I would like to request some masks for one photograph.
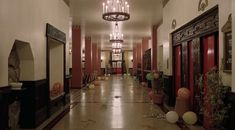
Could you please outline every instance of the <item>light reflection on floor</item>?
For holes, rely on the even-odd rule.
[[[78,104],[60,121],[57,124],[52,130],[181,130],[177,125],[168,123],[166,120],[161,120],[154,118],[146,118],[145,115],[147,114],[151,114],[151,110],[157,113],[164,114],[157,105],[152,105],[148,99],[147,93],[147,89],[138,85],[131,77],[127,78],[123,78],[117,76],[111,77],[109,81],[101,81],[101,86],[98,86],[93,89],[79,90],[74,90],[71,92],[75,95],[72,96],[72,101]],[[196,128],[191,130],[197,130]]]
[[[123,112],[122,114],[121,99],[119,98],[115,98],[113,102],[112,110],[111,121],[111,127],[114,128],[123,128],[123,114],[122,116]]]

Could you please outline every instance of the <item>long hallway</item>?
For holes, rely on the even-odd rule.
[[[150,103],[147,92],[147,89],[139,85],[135,80],[130,77],[123,78],[120,76],[114,76],[109,78],[109,80],[104,81],[100,81],[101,84],[92,89],[72,90],[71,95],[71,100],[72,104],[70,112],[60,121],[57,124],[52,130],[115,130],[181,130],[177,125],[168,123],[162,116],[164,115],[163,111],[156,105]]]

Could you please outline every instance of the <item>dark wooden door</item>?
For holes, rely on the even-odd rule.
[[[175,95],[177,95],[177,92],[180,87],[181,89],[181,46],[176,46],[174,49],[174,63],[175,61],[174,65],[175,63],[174,68],[174,72],[175,74],[174,73],[175,78],[174,76],[175,88]]]
[[[191,94],[190,99],[190,101],[191,105],[190,103],[191,108],[193,108],[194,100],[194,61],[193,63],[194,59],[193,52],[193,47],[192,42],[191,40],[188,44],[188,54],[189,60],[188,58],[189,64],[189,89]]]

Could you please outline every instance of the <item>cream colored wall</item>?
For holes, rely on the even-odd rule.
[[[158,45],[158,46],[157,50],[158,48],[157,54],[158,52],[157,56],[158,58],[157,59],[157,63],[158,71],[163,71],[163,45]]]
[[[72,68],[72,53],[68,52],[71,51],[69,50],[72,49],[72,18],[70,18],[69,24],[69,28],[68,43],[70,45],[65,46],[67,47],[66,50],[68,50],[68,51],[66,62],[66,68]]]
[[[35,72],[35,80],[44,79],[46,78],[46,39],[45,35],[46,31],[46,23],[49,23],[56,27],[60,30],[66,33],[67,39],[68,41],[69,27],[69,22],[70,18],[69,7],[61,0],[5,0],[1,0],[0,3],[0,34],[1,38],[0,56],[0,86],[4,86],[8,85],[8,57],[14,42],[16,39],[30,43],[35,61],[34,60],[35,68],[34,66]],[[66,59],[68,59],[68,52],[67,50]],[[67,74],[69,69],[66,69]],[[66,48],[68,49],[68,43]]]
[[[152,40],[151,38],[148,42],[148,48],[147,46],[148,49],[152,48]]]
[[[107,68],[105,67],[109,64],[110,56],[110,52],[108,51],[102,51],[101,53],[101,57],[102,61],[101,64],[101,68]]]
[[[20,81],[28,80],[32,80],[34,79],[34,75],[31,75],[35,73],[34,70],[34,65],[35,67],[34,63],[33,54],[30,46],[29,43],[25,43],[18,42],[14,44],[19,44],[16,46],[18,46],[17,50],[20,58]]]
[[[232,34],[233,40],[232,38],[233,43],[232,48],[232,80],[233,78],[232,83],[232,91],[235,92],[235,79],[234,81],[235,77],[235,44],[234,46],[235,40],[235,1],[233,0],[232,1],[232,5],[231,3],[232,7],[232,30],[233,30]]]
[[[221,1],[223,0],[209,0],[209,5],[204,12],[200,11],[198,11],[198,6],[199,0],[181,0],[180,2],[177,0],[170,0],[163,10],[163,23],[158,31],[161,35],[161,37],[159,41],[160,44],[163,44],[163,56],[164,54],[163,61],[163,66],[164,74],[172,75],[172,63],[173,65],[172,61],[172,48],[170,34],[175,30],[171,29],[171,24],[173,19],[176,19],[177,23],[177,25],[176,29],[189,22],[203,13],[207,10],[208,10],[217,5],[219,6],[219,39],[220,45],[219,43],[220,49],[220,65],[221,63],[221,58],[223,58],[223,36],[221,30],[222,27],[226,22],[230,13],[231,13],[231,0]],[[231,74],[222,73],[223,77],[223,80],[225,85],[230,85],[231,87]],[[167,60],[169,62],[169,66],[167,69]]]
[[[133,68],[133,61],[132,63],[133,57],[133,51],[125,51],[124,54],[125,57],[124,58],[126,64],[126,68]],[[128,71],[129,73],[129,70]]]
[[[128,51],[128,58],[127,56],[128,62],[128,66],[129,68],[133,68],[133,61],[132,63],[133,57],[133,52],[132,51]]]
[[[163,53],[164,52],[163,49],[163,30],[164,32],[163,27],[164,26],[160,25],[157,30],[157,66],[159,71],[163,71],[164,62],[163,59],[164,58]]]

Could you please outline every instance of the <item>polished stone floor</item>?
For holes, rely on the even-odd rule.
[[[100,85],[90,89],[72,90],[71,95],[71,100],[72,104],[70,108],[70,112],[61,120],[54,126],[53,130],[181,130],[176,124],[171,124],[167,122],[164,118],[164,114],[160,108],[156,105],[150,103],[147,93],[147,89],[139,85],[135,80],[130,77],[112,76],[107,80],[103,81],[99,81]]]

